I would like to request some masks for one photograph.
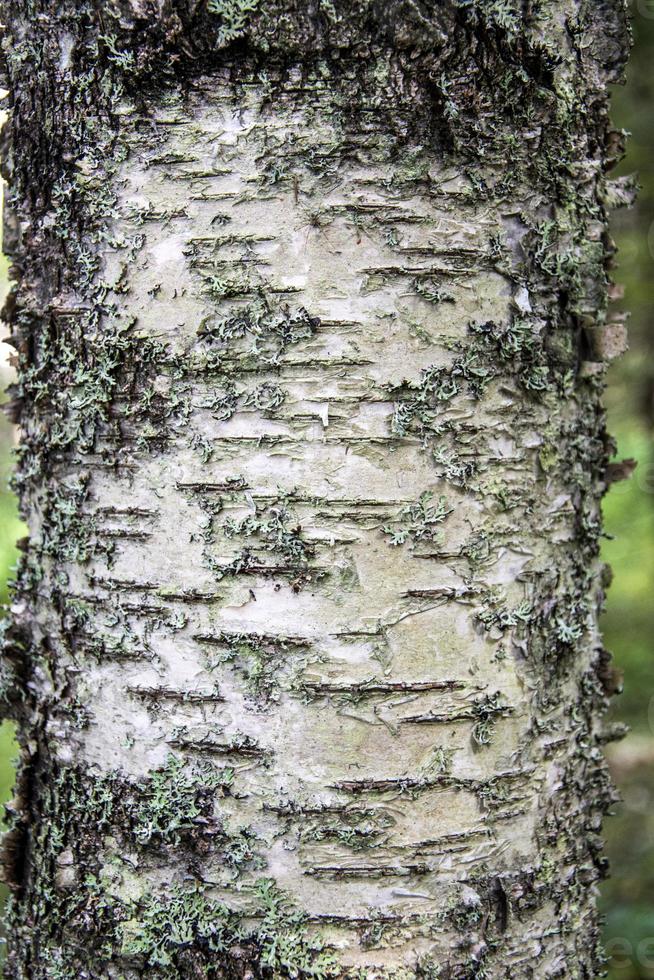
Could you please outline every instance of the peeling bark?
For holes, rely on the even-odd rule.
[[[610,450],[601,403],[605,359],[620,347],[622,328],[606,310],[611,257],[606,210],[630,195],[606,176],[621,147],[607,117],[607,84],[619,78],[628,41],[622,0],[515,0],[372,3],[212,0],[205,4],[4,2],[4,61],[12,103],[3,156],[10,190],[6,234],[17,281],[6,308],[20,370],[11,405],[22,432],[16,483],[28,528],[5,645],[2,702],[19,724],[22,759],[4,866],[12,890],[7,978],[22,978],[594,978],[602,971],[594,893],[602,872],[600,816],[613,798],[600,746],[615,733],[602,725],[612,675],[596,624],[608,576],[597,554]]]

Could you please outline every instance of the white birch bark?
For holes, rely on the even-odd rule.
[[[411,97],[424,111],[422,81],[398,38],[366,67],[378,83],[378,105],[327,63],[301,60],[269,78],[234,61],[149,89],[147,76],[111,92],[111,122],[83,96],[71,116],[88,129],[42,208],[27,203],[29,149],[20,141],[40,116],[14,109],[14,211],[22,221],[23,274],[12,322],[21,352],[23,451],[19,481],[31,538],[20,576],[8,661],[19,674],[23,775],[8,863],[15,893],[9,977],[592,977],[597,967],[594,889],[601,867],[596,836],[608,789],[601,752],[606,662],[597,628],[603,573],[596,551],[607,448],[599,402],[603,354],[619,332],[606,322],[606,156],[605,83],[613,52],[573,4],[558,3],[519,19],[511,5],[451,4],[456,17],[471,15],[468,56],[486,68],[470,80],[465,57],[441,65],[440,102],[428,111],[456,137],[448,149],[410,115]],[[107,75],[87,83],[92,94],[138,63],[138,35],[129,44],[99,21]],[[60,60],[55,89],[75,99],[86,87],[66,18],[54,24]],[[242,34],[256,5],[215,6],[223,42]],[[525,117],[489,120],[508,85],[525,85]],[[400,76],[405,87],[395,110],[406,131],[391,128],[384,106]],[[536,56],[554,65],[551,84],[526,82]],[[597,107],[585,117],[572,89],[582,81]],[[19,104],[29,81],[8,57]],[[13,15],[14,38],[39,23]],[[535,35],[546,27],[551,50],[546,59]],[[499,74],[502,50],[517,67]]]

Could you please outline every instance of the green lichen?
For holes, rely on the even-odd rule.
[[[472,738],[475,744],[480,747],[485,747],[491,744],[495,730],[497,718],[509,710],[504,697],[499,691],[476,700],[473,709],[473,716],[475,720],[472,731]]]
[[[220,18],[220,24],[217,35],[217,42],[219,46],[224,46],[242,37],[248,26],[251,16],[259,8],[260,0],[207,0],[207,10]]]
[[[389,545],[397,547],[404,544],[409,540],[415,543],[424,542],[439,542],[442,538],[440,526],[451,512],[453,508],[448,508],[445,498],[441,497],[435,505],[431,503],[433,496],[432,492],[427,491],[422,494],[417,502],[409,505],[401,510],[396,521],[383,527],[383,532],[387,536]]]
[[[122,955],[129,960],[134,959],[153,971],[151,975],[159,980],[182,980],[193,963],[201,976],[216,979],[230,976],[230,960],[241,969],[248,967],[262,977],[323,980],[338,975],[339,968],[333,954],[310,936],[303,914],[295,910],[281,891],[268,879],[260,879],[252,890],[254,928],[249,929],[242,925],[240,918],[224,904],[212,901],[202,889],[177,887],[164,899],[149,897],[132,910],[132,917],[122,925]]]
[[[138,844],[175,844],[190,834],[201,834],[206,823],[212,816],[212,800],[231,783],[232,771],[219,771],[209,765],[191,768],[181,759],[171,754],[163,768],[152,772],[148,779],[136,787],[133,799],[127,801],[125,806],[131,826],[131,832]]]
[[[315,556],[315,546],[303,534],[301,525],[297,523],[287,503],[282,499],[277,503],[261,508],[257,507],[256,513],[239,520],[228,518],[222,525],[221,531],[227,539],[246,539],[252,542],[238,553],[228,566],[212,565],[220,578],[225,575],[237,575],[259,570],[273,574],[282,574],[290,577],[293,588],[297,591],[313,577],[319,578],[326,573],[312,569],[312,560]],[[260,556],[270,556],[270,562],[262,565]]]
[[[205,341],[220,345],[226,354],[233,350],[237,342],[247,338],[252,346],[240,355],[244,366],[250,363],[260,364],[263,357],[272,367],[288,348],[312,337],[320,324],[319,319],[309,314],[304,307],[292,308],[287,304],[279,304],[264,295],[259,295],[251,302],[226,315],[211,314],[204,318],[198,329],[198,336]]]
[[[243,677],[246,691],[258,704],[265,705],[278,700],[283,675],[290,674],[289,686],[293,684],[293,675],[299,671],[303,662],[311,655],[304,641],[255,633],[232,633],[223,631],[213,634],[196,636],[200,641],[209,645],[212,651],[207,657],[208,670],[213,671],[223,665],[228,665]]]

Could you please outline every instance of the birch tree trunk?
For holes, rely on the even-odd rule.
[[[607,84],[619,78],[628,41],[623,0],[268,0],[4,0],[4,58],[12,102],[4,152],[10,199],[5,237],[18,279],[6,309],[20,370],[12,404],[22,432],[16,481],[28,530],[7,635],[2,691],[7,712],[18,720],[22,756],[4,861],[11,892],[7,978],[31,978],[594,978],[602,971],[594,893],[604,865],[598,831],[612,796],[600,745],[614,734],[601,721],[614,680],[596,625],[607,576],[597,557],[610,446],[600,402],[605,362],[621,343],[622,326],[609,316],[607,208],[628,197],[628,188],[605,178],[621,147],[607,117]]]

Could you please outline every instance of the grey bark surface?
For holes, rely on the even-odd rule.
[[[601,402],[605,365],[622,348],[624,327],[610,315],[608,208],[629,201],[630,184],[606,178],[622,144],[607,117],[607,86],[621,75],[628,39],[622,0],[445,0],[441,4],[230,0],[164,2],[3,3],[4,63],[12,107],[3,142],[9,201],[5,236],[17,281],[6,307],[19,372],[11,406],[22,430],[16,483],[28,528],[6,631],[1,693],[7,714],[18,721],[22,760],[3,861],[11,893],[7,977],[18,980],[85,978],[594,978],[603,972],[595,898],[602,873],[601,816],[614,798],[600,746],[617,734],[601,720],[616,682],[597,627],[608,573],[599,560],[602,492],[614,477]]]

